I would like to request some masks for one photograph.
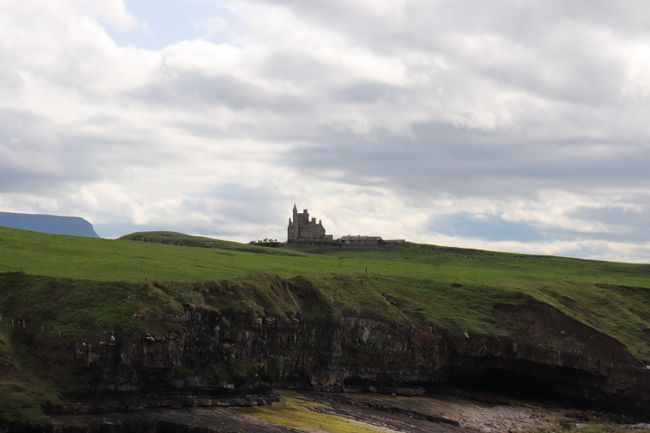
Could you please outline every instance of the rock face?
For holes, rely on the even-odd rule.
[[[52,234],[68,235],[88,237],[98,237],[92,225],[84,219],[79,217],[58,216],[46,215],[0,212],[0,226],[19,229]]]
[[[419,392],[424,389],[434,390],[448,384],[482,386],[519,392],[561,396],[592,405],[644,414],[650,414],[650,371],[637,360],[617,341],[567,316],[548,305],[531,299],[521,307],[499,306],[493,311],[511,325],[507,337],[454,333],[429,326],[387,323],[369,318],[321,316],[317,319],[306,313],[290,318],[224,315],[215,311],[186,305],[182,314],[167,319],[181,325],[182,331],[158,335],[135,335],[107,332],[99,344],[78,343],[74,349],[74,358],[87,379],[87,393],[146,395],[128,403],[120,397],[124,411],[168,404],[170,396],[181,396],[186,406],[220,406],[218,397],[231,396],[248,402],[274,387],[323,391],[370,391],[396,393]],[[61,411],[78,412],[97,410],[107,405],[105,400],[95,408],[65,407]],[[84,400],[84,391],[75,397]]]

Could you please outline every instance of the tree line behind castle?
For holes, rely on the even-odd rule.
[[[339,239],[334,239],[332,234],[327,234],[321,220],[317,220],[313,216],[311,219],[307,208],[300,213],[294,203],[293,212],[293,217],[289,219],[287,231],[287,244],[300,245],[332,246],[345,247],[372,248],[398,248],[407,244],[403,239],[385,240],[380,236],[372,235],[349,235],[343,236]],[[284,244],[276,239],[265,239],[251,243],[262,245],[271,246],[279,246]]]

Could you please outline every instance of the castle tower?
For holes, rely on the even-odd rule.
[[[289,243],[293,241],[302,240],[332,240],[332,235],[327,235],[320,219],[317,223],[315,218],[310,218],[308,210],[306,208],[299,214],[295,203],[292,212],[292,216],[289,220],[287,231],[287,238]]]

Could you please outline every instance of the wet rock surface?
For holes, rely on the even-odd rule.
[[[138,433],[142,432],[151,433],[183,433],[187,432],[198,433],[209,432],[248,433],[252,432],[267,433],[281,433],[298,432],[299,430],[273,424],[240,415],[231,410],[220,408],[195,408],[193,409],[151,409],[137,414],[109,413],[100,416],[94,415],[72,415],[55,417],[51,429],[52,433],[95,432],[105,432],[118,433],[127,432]]]
[[[441,424],[435,428],[451,427],[451,431],[511,432],[549,429],[572,423],[568,414],[569,410],[554,406],[507,398],[500,398],[487,394],[480,394],[481,399],[439,394],[414,397],[403,397],[366,394],[344,394],[340,395],[322,395],[314,398],[332,402],[332,407],[342,412],[347,405],[384,414],[400,414],[411,420],[424,421],[424,428],[432,428],[430,424]],[[404,431],[421,431],[405,429]],[[357,415],[364,416],[362,411]]]
[[[306,410],[335,416],[340,419],[357,421],[362,426],[382,432],[424,433],[517,432],[559,431],[593,420],[602,420],[605,415],[601,413],[565,408],[558,406],[484,394],[472,398],[446,395],[428,395],[413,397],[406,397],[353,393],[337,393],[292,392],[280,394],[271,408],[285,398],[299,398],[305,402]],[[286,418],[286,425],[267,421],[256,417],[255,407],[249,409],[212,407],[213,408],[150,409],[135,413],[107,413],[99,415],[75,415],[55,416],[50,431],[60,433],[78,432],[147,433],[168,432],[217,432],[242,433],[247,432],[276,433],[314,431],[310,429],[291,427],[291,417]]]

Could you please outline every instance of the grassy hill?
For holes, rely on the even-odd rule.
[[[31,274],[106,281],[142,281],[146,280],[191,281],[242,277],[262,273],[274,273],[282,276],[311,275],[326,273],[351,274],[366,274],[424,279],[443,282],[478,283],[484,285],[500,285],[520,289],[547,284],[582,283],[592,282],[632,286],[650,286],[650,265],[630,264],[544,256],[525,255],[432,246],[421,246],[392,250],[378,250],[320,249],[312,247],[297,249],[283,248],[275,249],[215,240],[214,245],[204,248],[180,245],[170,245],[158,240],[160,231],[146,238],[141,234],[133,234],[117,240],[93,239],[67,236],[49,235],[0,227],[0,272],[20,271]],[[208,240],[181,234],[180,239]],[[139,238],[147,242],[134,242],[130,240]]]
[[[308,294],[326,301],[338,315],[354,315],[433,325],[457,332],[496,335],[508,333],[494,314],[495,304],[520,304],[531,298],[550,304],[572,317],[622,342],[640,360],[650,364],[650,265],[629,264],[417,245],[395,250],[354,250],[334,248],[267,248],[167,232],[137,233],[118,240],[110,240],[50,235],[0,228],[0,274],[0,313],[4,321],[0,326],[0,358],[8,368],[0,368],[0,388],[13,389],[19,401],[32,401],[21,408],[27,413],[50,392],[50,388],[61,389],[65,384],[40,385],[39,375],[12,344],[12,331],[7,320],[29,318],[29,325],[42,330],[43,343],[85,340],[110,327],[155,332],[169,325],[157,319],[181,310],[184,303],[206,306],[223,312],[238,311],[277,316],[295,314],[301,307],[293,294],[278,289],[273,279],[302,276],[313,284],[315,292]],[[17,402],[0,399],[0,413]],[[217,290],[209,282],[229,280]]]

